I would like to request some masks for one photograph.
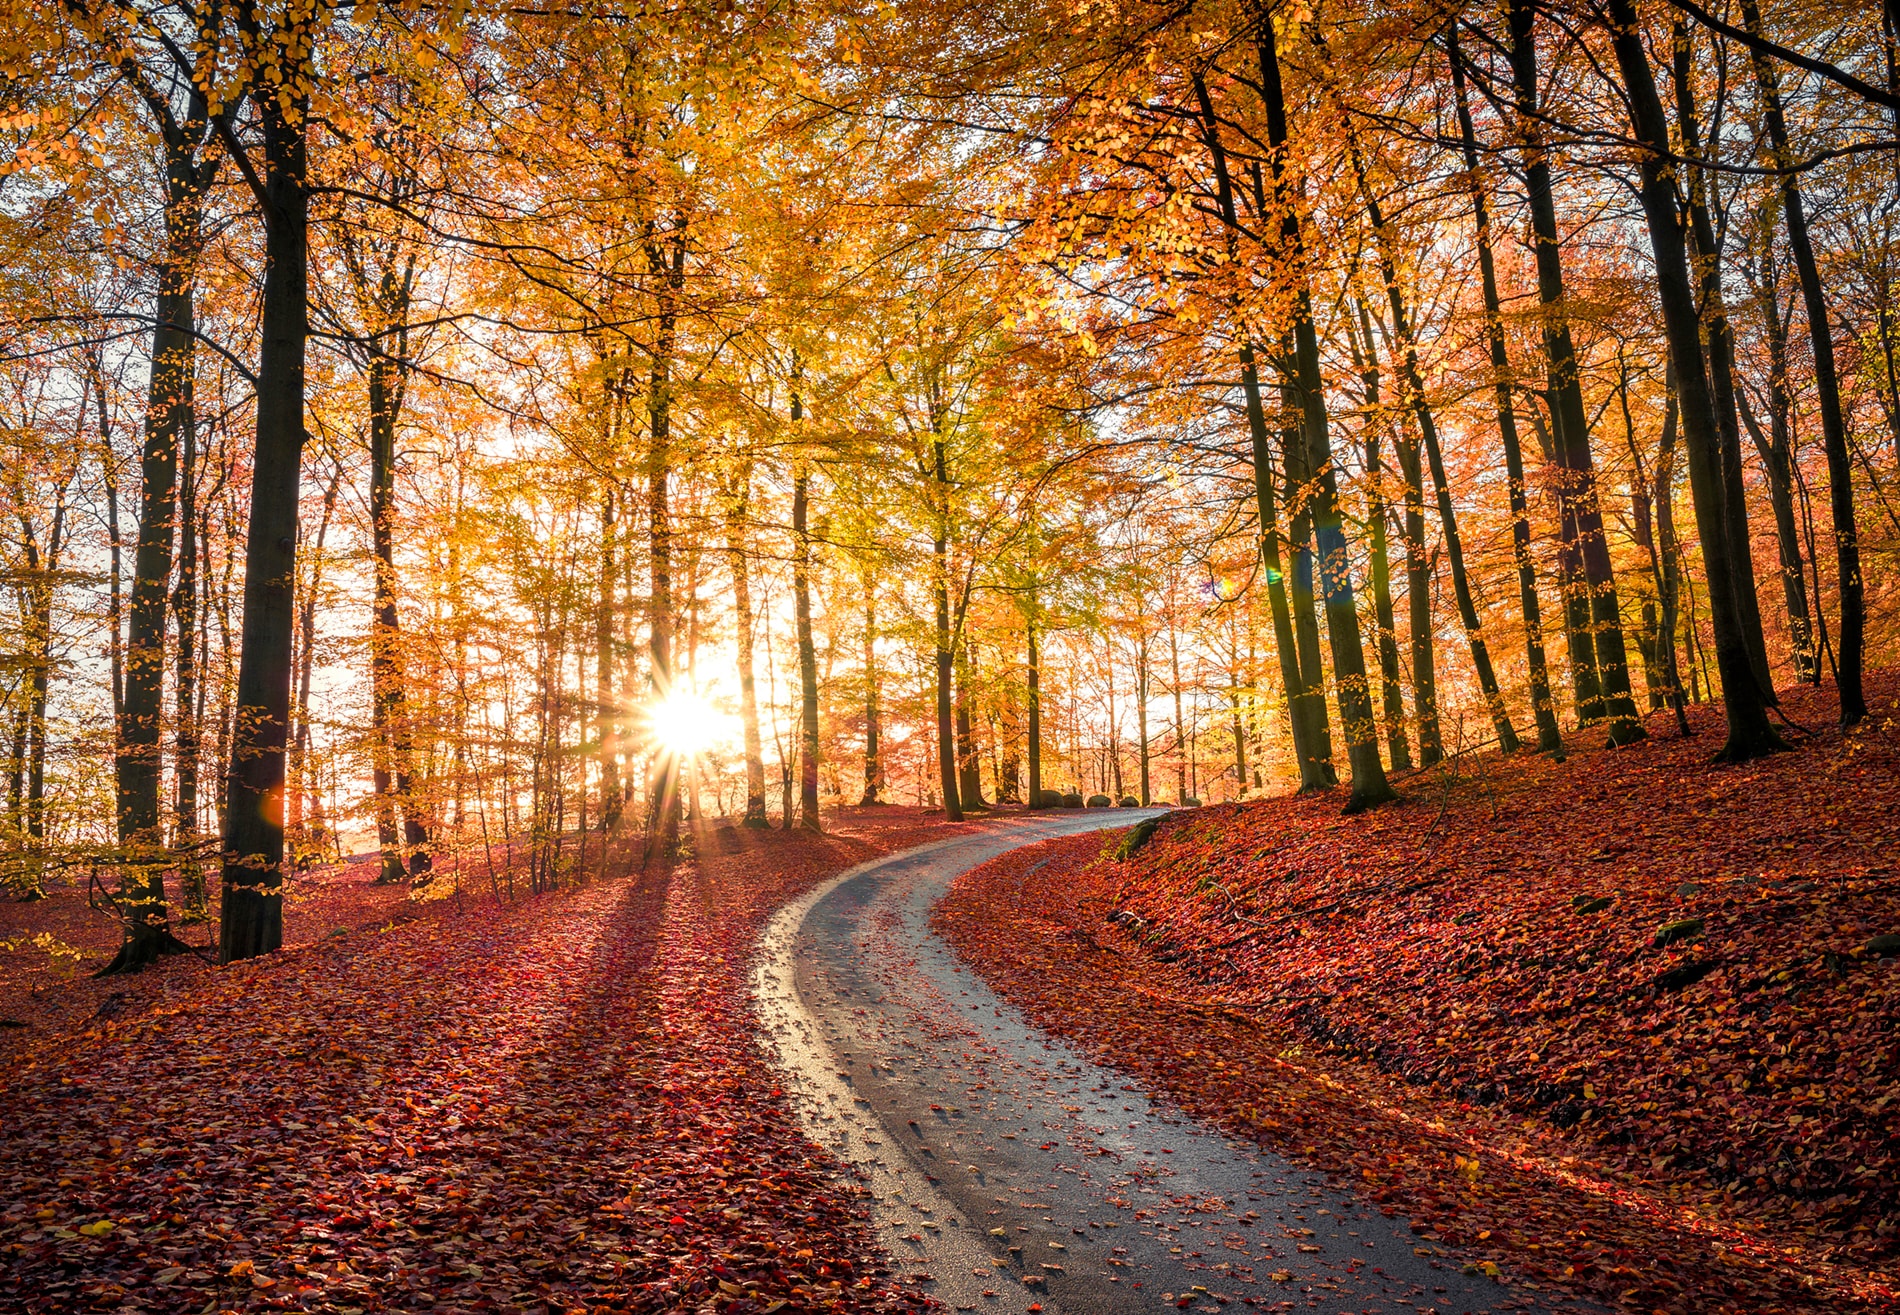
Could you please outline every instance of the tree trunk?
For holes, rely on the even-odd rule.
[[[1381,673],[1382,716],[1388,743],[1390,765],[1394,772],[1413,769],[1406,725],[1401,667],[1391,593],[1387,522],[1390,511],[1384,492],[1381,438],[1385,423],[1381,406],[1380,376],[1369,315],[1362,299],[1355,299],[1359,318],[1357,335],[1350,317],[1346,322],[1348,340],[1361,373],[1367,415],[1363,433],[1364,458],[1368,484],[1368,521],[1371,577]]]
[[[1028,805],[1033,808],[1042,806],[1042,788],[1040,670],[1035,611],[1035,585],[1032,577],[1029,595],[1029,610],[1025,625],[1027,656],[1026,680],[1028,705],[1027,715]]]
[[[1737,401],[1769,480],[1770,501],[1775,519],[1784,599],[1789,618],[1792,653],[1798,681],[1818,685],[1821,675],[1806,585],[1806,570],[1795,509],[1796,489],[1791,424],[1793,402],[1788,391],[1787,360],[1787,322],[1780,309],[1772,252],[1772,230],[1765,225],[1761,234],[1761,274],[1752,291],[1762,312],[1768,356],[1769,433],[1764,436],[1748,402],[1746,390],[1737,390]]]
[[[1136,656],[1136,670],[1137,730],[1139,738],[1139,801],[1144,808],[1151,805],[1150,744],[1148,725],[1148,704],[1151,689],[1147,632],[1145,628],[1137,635]]]
[[[1398,277],[1391,238],[1355,149],[1352,155],[1378,249],[1380,270],[1392,316],[1400,377],[1410,409],[1418,425],[1433,483],[1455,597],[1478,679],[1490,713],[1500,752],[1509,755],[1521,747],[1497,681],[1466,571],[1462,543],[1433,413],[1426,397],[1418,365],[1416,342]]]
[[[194,852],[198,841],[200,725],[199,720],[198,579],[200,564],[198,498],[200,478],[195,441],[195,426],[189,426],[184,437],[179,474],[179,555],[171,603],[177,631],[174,690],[174,764],[175,810],[173,845],[178,852],[181,893],[187,918],[202,919],[207,908],[202,858]]]
[[[1516,90],[1516,107],[1538,277],[1555,453],[1560,472],[1559,497],[1566,626],[1570,634],[1579,719],[1586,724],[1606,722],[1611,745],[1627,744],[1643,737],[1643,724],[1634,706],[1613,573],[1599,502],[1577,358],[1568,324],[1551,172],[1538,110],[1538,79],[1533,0],[1508,0],[1510,55]]]
[[[1276,494],[1273,487],[1271,444],[1258,368],[1259,353],[1251,340],[1241,340],[1237,352],[1249,431],[1256,510],[1277,648],[1288,705],[1302,791],[1326,788],[1335,783],[1318,658],[1316,628],[1312,622],[1310,558],[1303,557],[1305,539],[1297,516],[1294,527],[1294,554],[1305,563],[1305,570],[1296,569],[1292,600],[1281,557]],[[1219,121],[1204,79],[1196,75],[1194,86],[1201,113],[1203,135],[1215,173],[1219,208],[1226,227],[1226,244],[1230,259],[1237,253],[1238,208]],[[1255,173],[1256,205],[1265,212],[1264,187]],[[1300,580],[1305,581],[1305,607],[1298,607]],[[1294,475],[1284,472],[1290,486]]]
[[[133,971],[160,956],[185,948],[169,932],[159,800],[162,769],[160,742],[167,602],[171,579],[176,527],[178,455],[195,422],[194,380],[195,278],[200,251],[203,186],[192,140],[174,124],[166,123],[165,251],[160,265],[143,451],[141,505],[125,654],[125,689],[120,711],[116,771],[118,794],[118,840],[124,854],[119,899],[127,916],[125,944],[103,972]]]
[[[980,752],[975,741],[970,703],[972,698],[973,666],[968,636],[956,643],[955,682],[955,711],[959,796],[961,806],[967,810],[986,810],[989,806],[982,793]]]
[[[384,341],[393,334],[400,354],[407,330],[385,323],[377,325],[367,369],[370,443],[369,508],[374,559],[374,598],[370,635],[372,678],[372,738],[376,754],[372,776],[382,853],[380,882],[425,881],[428,870],[427,832],[418,815],[412,784],[412,749],[401,670],[401,643],[393,546],[393,517],[396,429],[403,400],[405,362],[385,349]],[[381,313],[406,316],[407,290],[386,270],[375,303]]]
[[[264,134],[265,267],[251,503],[246,549],[240,655],[228,761],[219,959],[226,963],[275,951],[282,943],[285,753],[289,710],[300,459],[304,433],[308,212],[306,153],[308,94],[295,87],[258,99]]]
[[[1491,243],[1488,207],[1479,169],[1475,133],[1465,93],[1464,70],[1454,23],[1447,28],[1448,49],[1466,174],[1472,203],[1500,438],[1505,457],[1513,546],[1527,650],[1530,691],[1540,751],[1562,756],[1563,748],[1548,672],[1534,562],[1531,555],[1526,478],[1512,398],[1512,376]]]
[[[1722,295],[1721,250],[1710,216],[1708,171],[1694,166],[1681,166],[1677,184],[1687,201],[1691,261],[1705,341],[1710,389],[1720,443],[1726,532],[1731,549],[1733,604],[1744,634],[1758,686],[1770,706],[1777,702],[1761,623],[1742,466],[1734,362],[1734,341]],[[1678,129],[1683,152],[1693,158],[1703,153],[1694,99],[1693,56],[1687,24],[1678,19],[1674,29],[1673,77]]]
[[[1846,428],[1828,310],[1809,233],[1798,173],[1788,172],[1781,177],[1781,201],[1790,250],[1802,290],[1809,325],[1815,385],[1821,416],[1824,449],[1829,473],[1831,517],[1835,539],[1840,601],[1840,617],[1836,647],[1841,722],[1850,727],[1865,718],[1867,710],[1863,688],[1864,600]],[[1777,165],[1787,168],[1794,160],[1774,69],[1763,54],[1751,50],[1751,60]],[[1756,0],[1742,0],[1742,16],[1750,33],[1759,36],[1762,27]]]
[[[946,462],[946,441],[941,431],[942,419],[934,394],[932,400],[932,469],[935,485],[935,533],[933,544],[936,662],[936,714],[938,765],[945,815],[949,821],[963,821],[958,785],[952,686],[954,659],[949,597],[950,488]]]
[[[657,703],[672,697],[674,681],[673,636],[675,619],[672,592],[672,543],[669,506],[671,390],[670,367],[675,343],[678,292],[683,281],[685,250],[683,234],[674,233],[670,248],[650,242],[647,261],[658,285],[660,310],[649,381],[649,420],[648,503],[651,586],[649,608],[650,697]],[[657,856],[668,863],[678,854],[681,813],[678,755],[664,744],[654,754],[643,865]]]
[[[598,771],[600,775],[601,814],[600,823],[603,834],[610,836],[619,831],[623,817],[619,770],[620,711],[615,702],[615,621],[619,604],[618,593],[616,494],[611,481],[603,488],[601,501],[598,588],[595,615],[595,701]],[[619,408],[616,395],[610,405]],[[617,418],[609,422],[617,429]]]
[[[1705,567],[1710,582],[1709,603],[1730,734],[1718,760],[1742,761],[1787,748],[1768,722],[1767,706],[1754,671],[1740,611],[1735,602],[1735,554],[1742,549],[1730,542],[1719,431],[1702,348],[1701,327],[1690,276],[1687,247],[1669,160],[1669,130],[1630,0],[1608,0],[1614,48],[1632,109],[1633,129],[1645,149],[1640,162],[1643,205],[1651,237],[1665,328],[1675,372]]]
[[[879,686],[876,645],[878,635],[875,584],[872,575],[867,571],[864,577],[864,620],[863,643],[865,730],[865,746],[863,764],[864,788],[860,803],[865,806],[879,803],[884,776],[880,755],[879,716]]]
[[[1347,810],[1353,813],[1397,798],[1387,781],[1380,756],[1349,565],[1343,517],[1338,506],[1337,476],[1331,455],[1317,340],[1308,286],[1304,278],[1302,236],[1288,181],[1284,175],[1288,134],[1271,17],[1263,13],[1254,27],[1266,113],[1275,193],[1282,202],[1282,236],[1286,250],[1301,266],[1294,331],[1296,376],[1302,409],[1307,468],[1318,472],[1311,499],[1338,705],[1352,774]]]
[[[1436,687],[1431,599],[1433,562],[1425,543],[1423,479],[1419,443],[1402,421],[1394,444],[1403,483],[1404,511],[1401,530],[1406,552],[1408,626],[1413,674],[1415,708],[1419,726],[1420,764],[1429,768],[1443,759],[1443,744]]]
[[[793,511],[794,552],[793,561],[793,581],[800,687],[801,774],[799,821],[801,829],[812,832],[822,831],[819,809],[819,716],[816,657],[813,637],[810,593],[811,541],[808,526],[809,498],[809,474],[801,464],[794,474]],[[800,400],[794,395],[792,412],[795,425],[802,417]]]
[[[742,826],[763,830],[769,827],[766,805],[766,788],[754,669],[754,620],[746,540],[750,469],[742,469],[728,494],[726,510],[726,544],[733,583],[737,652],[747,788],[746,807]]]

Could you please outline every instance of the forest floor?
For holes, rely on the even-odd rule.
[[[1796,752],[1737,767],[1707,765],[1720,740],[1720,709],[1694,709],[1695,737],[1678,740],[1668,716],[1650,718],[1651,740],[1620,751],[1572,746],[1568,761],[1491,757],[1401,779],[1402,805],[1345,819],[1338,794],[1185,810],[1164,818],[1145,845],[1123,859],[1089,835],[1016,850],[958,879],[934,923],[994,987],[1038,1024],[1177,1099],[1186,1110],[1333,1173],[1438,1241],[1526,1286],[1582,1292],[1641,1311],[1900,1309],[1900,941],[1874,939],[1900,931],[1900,680],[1872,683],[1873,718],[1851,738],[1834,731],[1832,694],[1787,693],[1788,716],[1811,730]]]
[[[185,957],[134,977],[89,981],[117,939],[87,919],[82,892],[8,908],[0,1015],[17,1021],[0,1053],[0,1308],[11,1310],[641,1311],[918,1310],[925,1298],[887,1272],[850,1185],[806,1138],[755,1035],[746,979],[754,941],[774,909],[815,883],[868,858],[971,829],[914,809],[842,809],[824,836],[711,830],[697,862],[510,902],[484,889],[415,904],[402,889],[374,886],[366,863],[296,879],[282,954],[219,970]],[[84,956],[49,955],[31,939],[42,932]]]

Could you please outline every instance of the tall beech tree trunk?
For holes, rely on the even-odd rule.
[[[1640,160],[1642,204],[1650,233],[1666,333],[1673,362],[1705,568],[1711,584],[1709,603],[1728,722],[1728,739],[1717,760],[1743,761],[1787,748],[1768,721],[1768,706],[1755,673],[1735,590],[1735,556],[1747,548],[1730,541],[1720,435],[1702,347],[1702,325],[1690,276],[1689,253],[1672,172],[1668,126],[1630,0],[1607,0],[1614,48],[1631,107],[1634,132],[1645,151]]]
[[[864,592],[863,661],[864,671],[865,748],[863,762],[864,787],[860,805],[872,805],[881,802],[880,793],[884,783],[884,772],[880,754],[880,729],[879,676],[876,651],[878,632],[875,579],[868,569],[863,576]]]
[[[310,829],[322,829],[321,792],[309,788],[311,735],[310,698],[315,661],[316,611],[322,585],[325,543],[343,478],[344,466],[339,459],[326,488],[313,542],[300,555],[293,590],[296,610],[293,640],[293,692],[285,793],[287,850],[293,870],[303,870],[316,861],[320,848],[310,845]],[[302,559],[309,560],[308,582],[302,583]],[[309,829],[306,825],[305,807],[306,797],[311,805]]]
[[[1646,494],[1638,504],[1654,513],[1653,534],[1637,534],[1639,545],[1645,547],[1649,556],[1659,611],[1654,630],[1655,660],[1662,703],[1672,708],[1682,737],[1694,734],[1686,715],[1686,700],[1680,673],[1676,635],[1681,592],[1680,549],[1675,528],[1673,499],[1675,458],[1679,425],[1679,410],[1672,366],[1666,374],[1666,405],[1654,476],[1646,476],[1637,450],[1632,440],[1632,458],[1638,480],[1648,479]]]
[[[179,877],[187,917],[202,918],[207,907],[202,858],[194,852],[198,842],[200,725],[198,712],[199,654],[197,642],[198,613],[199,533],[198,497],[200,477],[195,424],[185,430],[178,479],[179,557],[170,603],[176,627],[173,730],[174,742],[174,816],[173,847],[179,854]]]
[[[1540,119],[1533,0],[1507,0],[1511,62],[1515,87],[1517,128],[1521,146],[1542,313],[1554,447],[1560,474],[1559,498],[1565,609],[1580,722],[1605,723],[1612,746],[1642,739],[1645,730],[1633,700],[1613,572],[1601,513],[1577,358],[1568,323],[1551,171]]]
[[[427,832],[415,794],[413,779],[413,745],[404,691],[393,535],[396,431],[404,399],[406,379],[407,316],[414,266],[398,274],[393,265],[384,269],[372,303],[382,319],[372,340],[368,369],[370,456],[369,507],[374,558],[374,594],[371,632],[372,682],[372,735],[377,751],[372,784],[378,800],[378,823],[382,855],[380,882],[425,881],[431,866]]]
[[[1338,783],[1332,752],[1331,730],[1325,702],[1325,677],[1322,657],[1315,570],[1314,483],[1297,395],[1296,368],[1288,350],[1278,362],[1283,492],[1289,515],[1291,559],[1290,602],[1300,682],[1299,707],[1322,789]]]
[[[295,77],[256,100],[263,129],[265,265],[251,501],[246,547],[241,638],[228,761],[219,960],[229,962],[272,952],[281,947],[285,761],[289,713],[300,464],[304,427],[308,230],[307,151],[308,93]],[[299,48],[306,36],[287,33],[287,49]]]
[[[1151,755],[1148,722],[1148,703],[1151,696],[1151,678],[1148,634],[1145,625],[1145,617],[1140,617],[1142,628],[1138,631],[1136,639],[1136,684],[1137,730],[1139,738],[1139,802],[1144,808],[1151,805]],[[1137,590],[1142,586],[1137,579]]]
[[[1534,562],[1530,549],[1531,535],[1524,464],[1512,399],[1512,376],[1491,240],[1489,209],[1480,171],[1475,132],[1466,94],[1463,63],[1454,22],[1447,28],[1447,46],[1467,181],[1472,203],[1500,441],[1505,455],[1514,562],[1516,566],[1527,653],[1530,690],[1539,751],[1562,755],[1562,741],[1550,683]]]
[[[13,795],[16,823],[24,838],[23,866],[15,889],[24,900],[43,897],[46,825],[45,770],[48,747],[47,709],[53,665],[53,608],[57,578],[66,546],[67,491],[77,472],[77,457],[72,468],[60,476],[55,492],[50,524],[43,551],[36,534],[23,488],[15,487],[21,536],[24,616],[21,628],[28,689],[21,719],[16,723]],[[21,801],[20,775],[24,772],[24,797]]]
[[[801,463],[794,473],[793,508],[794,555],[793,560],[793,582],[800,690],[800,789],[799,822],[801,829],[815,833],[822,830],[819,808],[820,736],[816,658],[813,634],[810,586],[811,538],[808,527],[810,475]],[[795,425],[803,418],[800,399],[794,394],[791,413]]]
[[[956,644],[955,675],[956,679],[955,710],[959,795],[961,806],[967,810],[987,810],[989,806],[982,793],[980,752],[975,741],[971,704],[974,675],[970,639],[963,635]]]
[[[1835,540],[1840,602],[1836,665],[1842,724],[1852,726],[1865,718],[1867,710],[1863,688],[1864,601],[1847,434],[1828,309],[1808,228],[1798,173],[1788,172],[1781,176],[1781,202],[1790,251],[1803,294],[1811,341],[1815,389],[1821,417],[1824,450],[1829,473],[1831,521]],[[1794,161],[1775,72],[1766,55],[1751,49],[1751,60],[1776,164],[1787,169]],[[1763,28],[1756,0],[1741,0],[1742,17],[1750,33],[1759,37]]]
[[[1351,772],[1348,812],[1358,811],[1396,799],[1383,769],[1359,629],[1342,515],[1338,503],[1337,477],[1330,449],[1317,336],[1304,269],[1303,241],[1292,181],[1286,177],[1288,134],[1272,19],[1263,9],[1256,18],[1254,34],[1267,120],[1273,188],[1281,215],[1281,239],[1299,272],[1294,330],[1294,359],[1308,469],[1314,472],[1312,506],[1337,698]]]
[[[1380,268],[1399,350],[1396,354],[1406,400],[1418,426],[1433,484],[1454,594],[1478,679],[1491,717],[1500,752],[1509,755],[1521,747],[1499,687],[1469,583],[1459,529],[1436,426],[1419,370],[1416,344],[1398,275],[1389,234],[1379,204],[1361,167],[1358,180],[1377,245]]]
[[[670,519],[671,431],[671,368],[677,329],[678,297],[684,277],[685,235],[676,229],[667,243],[649,242],[646,253],[660,302],[649,380],[648,522],[651,583],[649,606],[650,696],[657,702],[669,698],[674,691],[674,605],[672,583],[672,533]],[[676,751],[662,744],[653,756],[643,864],[657,857],[668,863],[678,854],[681,818],[680,765]]]
[[[1362,438],[1368,485],[1368,522],[1370,566],[1381,673],[1382,716],[1387,738],[1390,767],[1395,772],[1413,769],[1406,723],[1401,666],[1390,586],[1388,535],[1389,504],[1385,495],[1381,440],[1385,426],[1381,395],[1380,374],[1370,322],[1363,300],[1355,299],[1359,320],[1357,333],[1349,316],[1346,322],[1348,341],[1361,375],[1366,413]]]
[[[1748,402],[1746,390],[1737,389],[1737,401],[1769,481],[1770,499],[1776,525],[1779,562],[1797,680],[1818,685],[1822,676],[1815,645],[1815,630],[1806,587],[1806,568],[1795,511],[1797,495],[1791,424],[1793,402],[1788,390],[1787,322],[1780,305],[1772,247],[1771,222],[1760,233],[1760,278],[1748,267],[1753,294],[1761,312],[1769,360],[1767,386],[1769,406],[1769,433],[1764,435]]]
[[[1728,583],[1762,697],[1772,706],[1777,702],[1760,615],[1742,465],[1734,364],[1734,342],[1722,293],[1721,246],[1710,217],[1711,181],[1706,170],[1692,165],[1681,165],[1676,185],[1687,201],[1691,263],[1705,339],[1710,390],[1721,447],[1725,521],[1734,576]],[[1683,152],[1693,158],[1702,154],[1693,72],[1693,52],[1687,24],[1678,19],[1674,28],[1672,72],[1677,125]]]
[[[726,506],[726,546],[733,585],[738,667],[747,790],[746,807],[742,825],[755,829],[767,829],[766,786],[754,667],[754,618],[747,547],[750,468],[742,468],[728,490]]]
[[[160,121],[166,146],[165,251],[160,265],[141,471],[141,505],[125,651],[125,690],[119,716],[116,763],[119,843],[122,851],[120,902],[126,917],[126,942],[99,975],[135,970],[165,954],[186,949],[170,932],[163,873],[171,858],[164,852],[159,800],[162,768],[160,744],[167,616],[177,522],[178,457],[195,423],[194,379],[195,281],[200,252],[203,194],[214,168],[197,161],[199,142],[167,113]]]
[[[1310,624],[1304,627],[1297,621],[1282,560],[1271,446],[1259,373],[1259,351],[1251,341],[1243,340],[1237,350],[1250,440],[1255,499],[1263,561],[1302,791],[1329,788],[1336,780],[1331,764],[1322,687],[1319,682],[1316,629],[1311,628],[1310,568],[1305,572],[1307,605],[1301,613]],[[1215,172],[1218,203],[1225,227],[1225,243],[1230,260],[1236,257],[1239,224],[1236,194],[1218,118],[1203,76],[1195,75],[1194,87],[1201,113],[1203,137]],[[1256,208],[1265,211],[1265,189],[1255,173]],[[1295,524],[1294,553],[1298,558],[1303,538]]]
[[[113,724],[116,732],[124,708],[124,644],[125,614],[123,590],[123,539],[119,506],[118,462],[112,447],[112,428],[102,350],[94,347],[88,361],[88,388],[96,395],[102,480],[106,503],[108,542],[108,652],[110,668]],[[193,428],[187,427],[187,444]],[[82,410],[86,399],[82,392]]]
[[[616,705],[615,623],[618,607],[618,549],[617,496],[611,480],[603,488],[601,497],[598,584],[595,612],[595,707],[597,750],[596,759],[600,780],[601,810],[600,826],[604,835],[612,836],[620,830],[623,818],[623,803],[619,775],[620,710]],[[610,391],[610,405],[615,413],[608,422],[618,438],[618,391]]]
[[[1436,688],[1434,631],[1432,601],[1434,556],[1427,549],[1424,504],[1424,479],[1419,440],[1402,416],[1396,426],[1395,449],[1401,478],[1403,511],[1400,521],[1407,581],[1408,630],[1421,765],[1428,768],[1443,760],[1443,743]],[[1357,306],[1367,325],[1368,352],[1373,351],[1371,323],[1375,321],[1362,299]],[[1387,351],[1393,351],[1393,343],[1387,335]],[[1385,333],[1384,318],[1375,319]]]
[[[954,728],[953,689],[954,654],[949,591],[951,494],[947,468],[947,441],[943,432],[944,408],[936,378],[930,382],[931,465],[930,472],[934,485],[933,583],[935,610],[936,673],[936,720],[938,768],[946,818],[951,821],[963,821],[959,789]]]
[[[1038,648],[1036,610],[1036,585],[1032,575],[1028,593],[1029,606],[1025,621],[1026,655],[1027,719],[1028,803],[1031,808],[1042,806],[1040,655]]]

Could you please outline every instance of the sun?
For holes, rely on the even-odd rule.
[[[688,690],[676,689],[662,699],[648,706],[646,728],[651,738],[661,749],[675,756],[690,756],[704,751],[719,739],[723,718],[706,700]]]

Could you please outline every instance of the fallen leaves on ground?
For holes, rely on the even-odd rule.
[[[1789,716],[1817,731],[1794,753],[1731,768],[1707,765],[1720,739],[1719,709],[1696,708],[1693,739],[1652,718],[1652,740],[1621,751],[1575,751],[1563,765],[1529,755],[1411,776],[1405,805],[1347,819],[1335,794],[1172,813],[1126,858],[1086,836],[1014,852],[960,879],[935,915],[939,930],[1029,1017],[1178,1098],[1185,1107],[1348,1178],[1430,1240],[1458,1245],[1522,1283],[1586,1292],[1644,1310],[1889,1308],[1900,1302],[1900,959],[1878,938],[1900,932],[1899,690],[1890,678],[1872,683],[1875,717],[1849,739],[1832,730],[1833,701],[1811,691],[1786,695]]]
[[[33,1053],[6,1084],[0,1139],[0,1305],[10,1309],[436,1311],[912,1311],[925,1299],[891,1274],[838,1167],[805,1139],[756,1038],[745,986],[752,944],[773,909],[820,879],[866,858],[943,835],[945,826],[909,809],[847,810],[827,837],[713,831],[700,863],[521,901],[430,904],[411,922],[387,922],[223,970],[179,968],[140,1014],[104,1020]]]

